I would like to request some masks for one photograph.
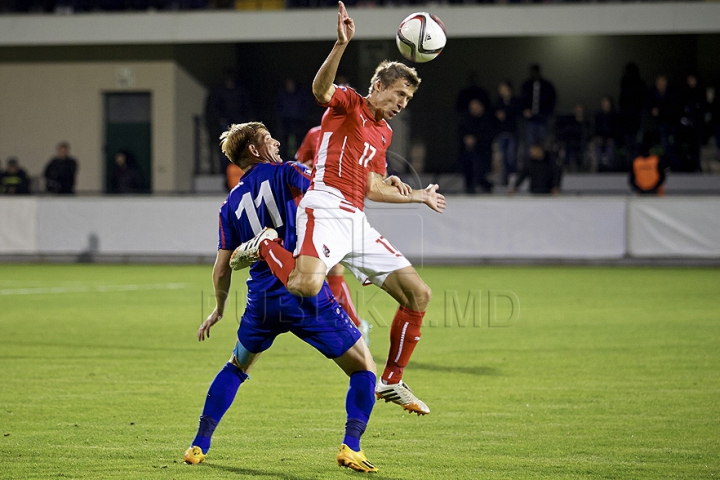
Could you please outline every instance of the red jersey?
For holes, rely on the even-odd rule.
[[[384,176],[386,172],[386,151],[392,140],[392,130],[385,119],[376,121],[367,104],[365,98],[349,87],[336,87],[332,100],[323,106],[328,107],[322,118],[321,127],[320,142],[315,165],[313,170],[310,190],[326,191],[343,197],[359,209],[363,210],[369,172],[374,172]]]
[[[295,158],[298,162],[303,163],[310,161],[314,162],[318,148],[319,140],[321,133],[321,126],[317,126],[310,129],[307,133],[296,153]]]

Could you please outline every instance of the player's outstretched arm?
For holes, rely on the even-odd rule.
[[[353,19],[348,16],[346,8],[342,1],[338,1],[337,39],[335,45],[313,80],[312,89],[315,97],[319,103],[324,104],[328,103],[331,99],[335,90],[335,86],[333,83],[337,73],[338,66],[347,45],[354,36],[355,32],[355,27]]]
[[[438,184],[431,184],[423,190],[418,191],[422,198],[422,202],[435,211],[441,213],[445,210],[446,206],[446,201],[445,196],[441,194],[436,191],[440,188]]]
[[[203,323],[200,327],[197,333],[198,340],[202,341],[210,337],[210,329],[215,324],[224,316],[224,310],[230,287],[232,270],[228,264],[232,254],[232,250],[218,250],[212,274],[216,303],[214,310]]]
[[[388,203],[423,203],[432,209],[440,213],[445,209],[446,205],[445,197],[437,192],[439,186],[435,184],[429,185],[426,189],[420,190],[405,189],[400,188],[383,180],[382,176],[376,173],[370,172],[368,178],[368,185],[366,194],[367,198],[373,201]]]
[[[387,184],[391,185],[395,187],[404,195],[411,195],[412,189],[408,184],[403,182],[400,178],[394,175],[392,175],[382,180]]]

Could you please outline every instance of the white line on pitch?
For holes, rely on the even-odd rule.
[[[185,288],[189,284],[181,283],[163,283],[159,284],[139,284],[117,285],[81,286],[33,288],[0,289],[0,295],[27,295],[50,294],[73,293],[102,292],[116,292],[129,291],[152,290],[172,290]]]

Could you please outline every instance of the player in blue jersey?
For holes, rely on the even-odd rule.
[[[237,333],[237,342],[230,359],[210,385],[196,436],[183,458],[186,463],[195,464],[203,462],[209,450],[213,432],[233,401],[241,383],[248,379],[248,372],[261,353],[269,348],[278,334],[291,332],[336,362],[350,378],[346,402],[347,415],[344,439],[337,457],[338,464],[362,472],[376,472],[377,468],[368,461],[360,447],[360,438],[365,429],[375,402],[376,367],[361,334],[331,295],[326,283],[316,297],[306,298],[291,295],[264,262],[257,262],[250,270],[247,305]],[[221,137],[222,150],[229,159],[243,170],[243,175],[220,209],[218,250],[213,272],[216,306],[197,332],[198,341],[210,337],[210,328],[223,317],[231,280],[230,260],[234,249],[268,227],[273,227],[268,232],[276,232],[287,248],[293,250],[296,244],[295,223],[297,204],[310,183],[307,170],[297,164],[283,164],[278,154],[279,144],[261,122],[232,125]]]

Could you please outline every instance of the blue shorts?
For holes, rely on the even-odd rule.
[[[362,335],[345,312],[331,295],[329,286],[325,282],[320,292],[316,297],[306,298],[295,296],[284,290],[267,295],[263,292],[249,294],[247,305],[238,330],[238,339],[244,348],[252,353],[259,353],[268,349],[279,334],[290,332],[314,347],[329,359],[338,358],[355,344]]]

